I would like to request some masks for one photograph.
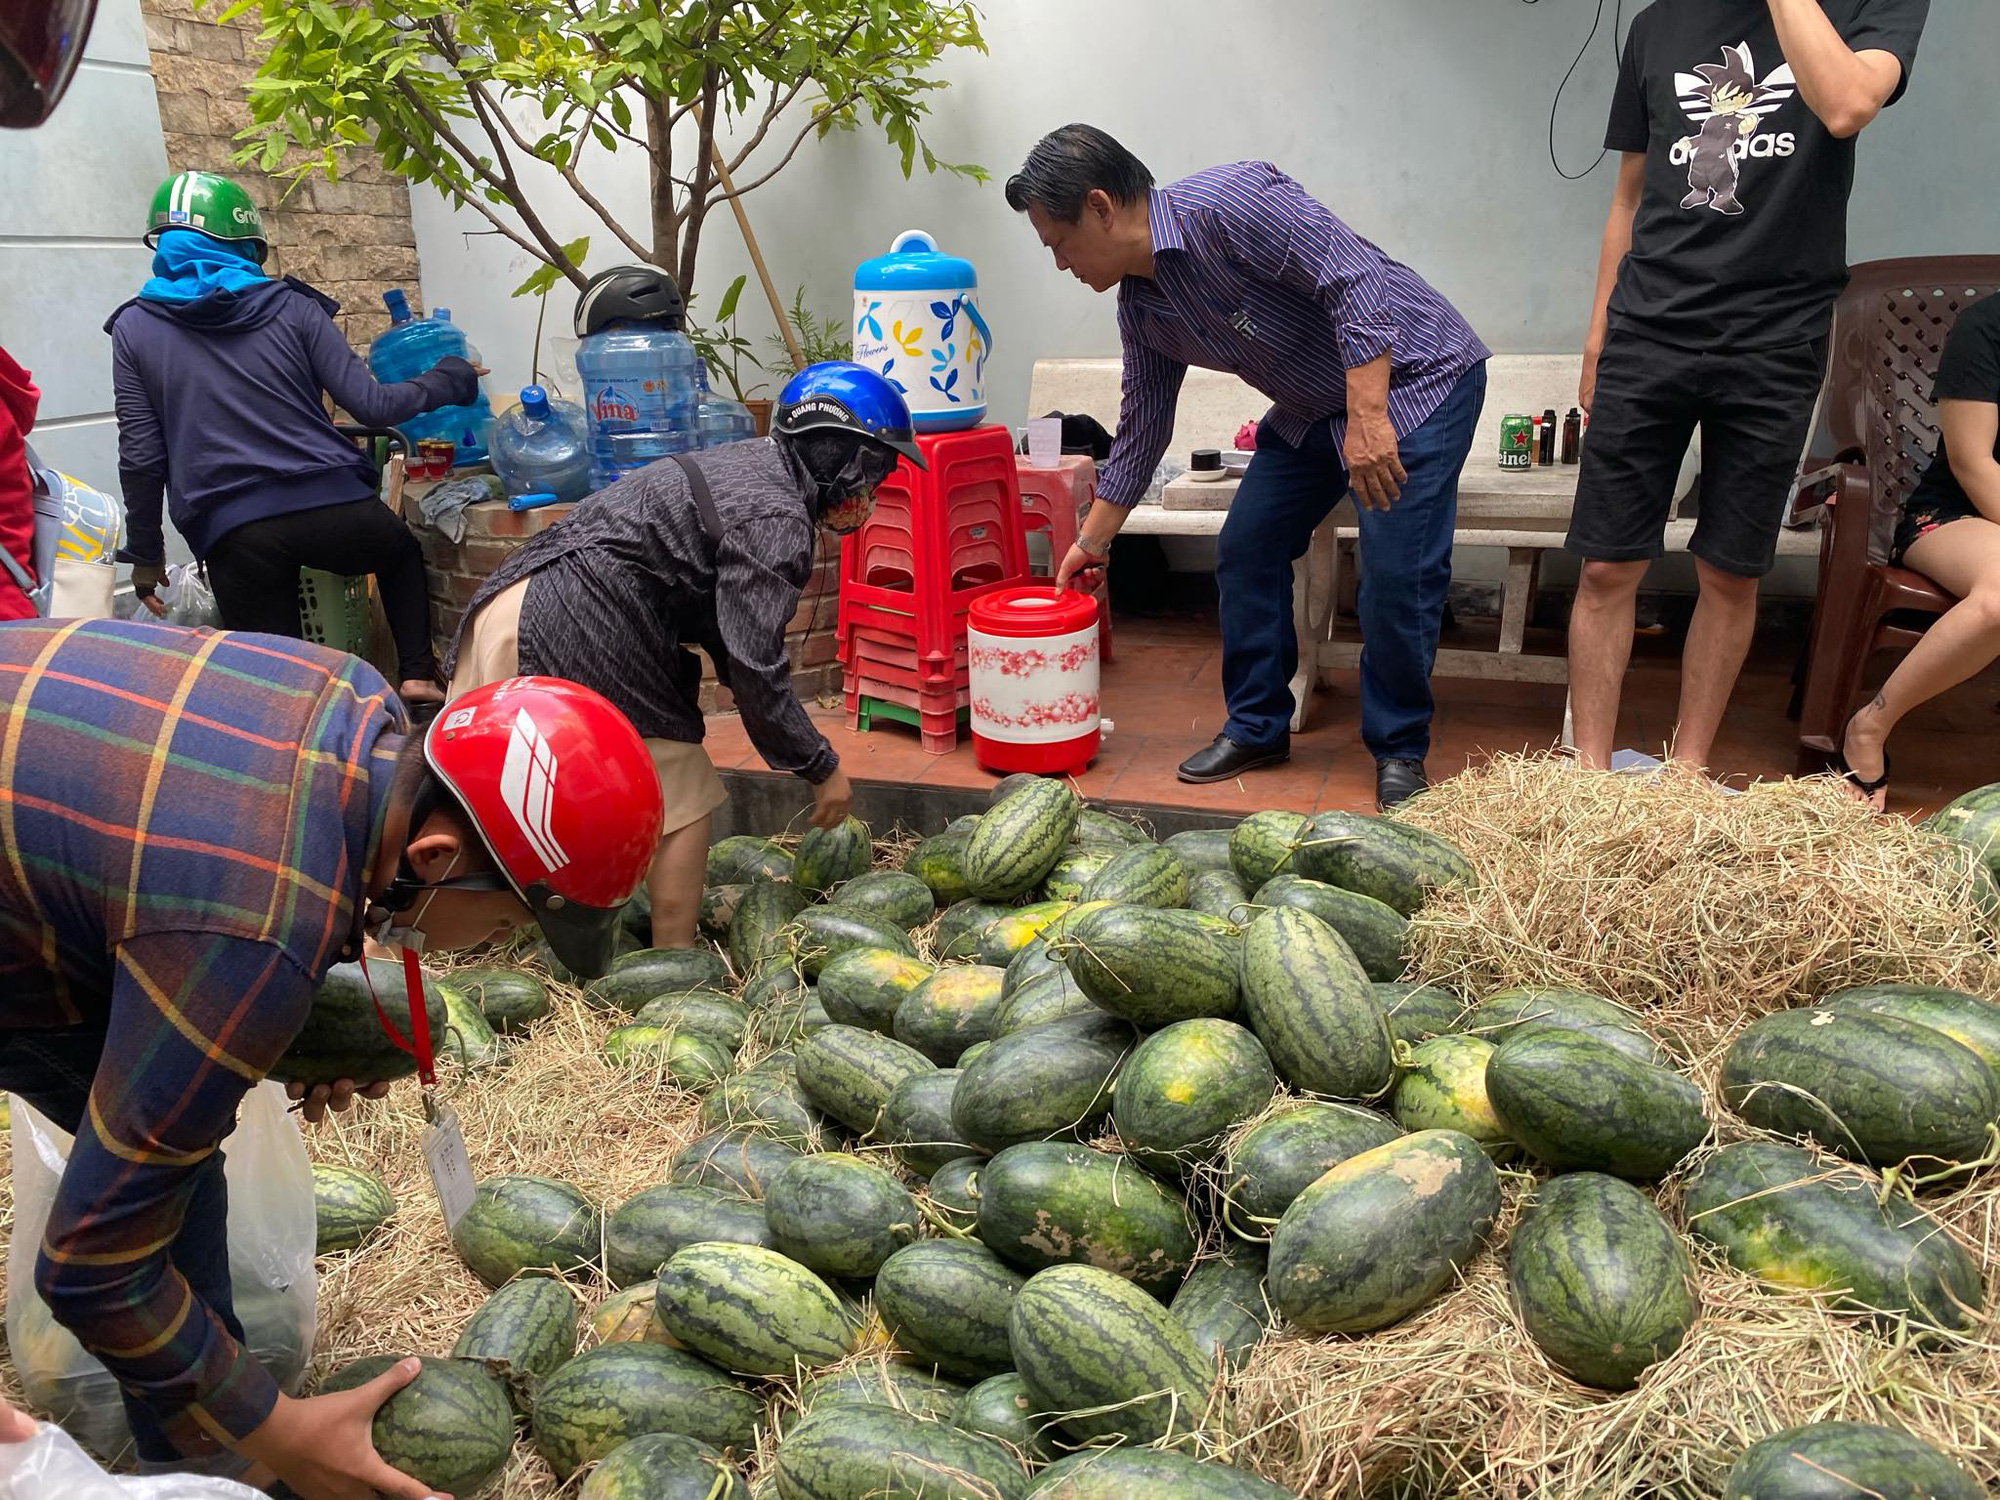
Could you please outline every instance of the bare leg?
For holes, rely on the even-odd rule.
[[[1843,748],[1849,766],[1862,781],[1874,781],[1886,768],[1885,744],[1893,729],[1912,709],[1981,671],[2000,656],[2000,525],[1976,517],[1952,522],[1920,537],[1908,550],[1907,563],[1962,599],[1959,604],[1938,619],[1902,660],[1877,695],[1852,718],[1844,733]],[[1868,800],[1880,811],[1886,803],[1886,788]]]
[[[1756,623],[1758,580],[1724,572],[1697,558],[1698,599],[1684,649],[1678,721],[1672,755],[1675,760],[1696,767],[1708,766],[1714,740],[1753,637]]]
[[[1646,560],[1618,561],[1584,560],[1568,629],[1568,658],[1574,739],[1579,763],[1596,770],[1608,767],[1614,739],[1623,680],[1630,658],[1634,631],[1636,594],[1649,564]]]
[[[689,948],[698,945],[698,917],[711,829],[711,815],[705,814],[695,821],[665,835],[660,841],[649,871],[648,888],[652,918],[652,944],[660,948]]]

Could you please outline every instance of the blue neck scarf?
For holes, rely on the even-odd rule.
[[[242,242],[225,242],[196,230],[174,229],[160,236],[153,260],[154,275],[140,288],[140,298],[161,303],[186,304],[218,292],[237,292],[257,286],[269,280],[238,244]]]

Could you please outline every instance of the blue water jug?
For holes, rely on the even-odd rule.
[[[577,348],[576,365],[584,390],[584,405],[589,428],[593,487],[601,488],[638,469],[668,456],[699,448],[700,357],[685,333],[664,321],[618,321],[584,338]]]
[[[697,364],[698,395],[697,428],[700,448],[709,448],[751,439],[756,436],[754,418],[746,405],[711,391],[707,382],[705,366]]]
[[[547,491],[566,504],[580,499],[592,489],[588,426],[582,408],[574,403],[550,399],[542,387],[531,385],[520,390],[520,405],[495,421],[491,451],[493,465],[509,497]]]
[[[370,371],[380,383],[394,383],[412,380],[435,366],[443,358],[452,354],[478,364],[480,359],[462,331],[450,322],[448,310],[438,309],[428,318],[414,318],[402,289],[393,287],[382,295],[391,318],[391,327],[371,341],[368,357]],[[456,445],[455,463],[470,463],[485,460],[492,417],[490,406],[482,391],[472,405],[439,407],[398,424],[412,445],[428,439],[448,439]]]

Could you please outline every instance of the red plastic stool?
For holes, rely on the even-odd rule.
[[[1046,532],[1050,542],[1051,565],[1049,574],[1035,574],[1048,577],[1077,539],[1084,512],[1094,498],[1095,464],[1087,455],[1064,455],[1055,469],[1032,466],[1024,456],[1017,456],[1017,473],[1025,530]],[[1108,664],[1113,660],[1111,616],[1107,579],[1091,595],[1098,602],[1101,659]]]

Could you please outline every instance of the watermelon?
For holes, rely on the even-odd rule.
[[[1934,828],[1970,850],[1977,865],[1996,880],[2000,880],[2000,806],[1992,806],[1989,799],[1988,805],[1971,808],[1960,806],[1943,811],[1933,819]],[[1982,796],[1988,789],[1981,789]]]
[[[1081,1440],[1114,1437],[1141,1444],[1189,1439],[1205,1421],[1214,1374],[1186,1328],[1144,1290],[1112,1272],[1089,1264],[1055,1266],[1032,1276],[1016,1295],[1008,1316],[1008,1334],[1014,1365],[1038,1409],[1052,1414],[1070,1435]]]
[[[1579,1031],[1642,1063],[1665,1065],[1668,1059],[1653,1037],[1646,1032],[1635,1013],[1609,999],[1581,992],[1555,989],[1521,988],[1497,992],[1463,1015],[1457,1030],[1481,1037],[1497,1046],[1504,1040],[1522,1034],[1551,1030]]]
[[[788,1058],[781,1067],[760,1067],[722,1080],[703,1100],[698,1122],[706,1132],[734,1126],[761,1133],[802,1150],[818,1149],[822,1120],[798,1085]]]
[[[795,854],[791,878],[793,883],[812,896],[823,897],[836,886],[867,873],[872,861],[872,847],[869,829],[857,818],[849,816],[833,829],[810,827],[801,838]]]
[[[642,887],[629,897],[619,911],[619,948],[622,953],[626,939],[636,948],[652,947],[652,921],[649,891]]]
[[[883,1109],[881,1134],[893,1148],[896,1160],[912,1171],[928,1176],[932,1171],[975,1151],[970,1144],[957,1140],[951,1121],[951,1103],[960,1074],[957,1069],[945,1069],[909,1076],[895,1087]]]
[[[846,883],[835,894],[832,905],[862,911],[909,930],[928,924],[936,915],[936,900],[929,885],[918,876],[903,872],[883,870],[864,874]]]
[[[1047,901],[1011,909],[985,926],[979,935],[974,957],[983,965],[1005,967],[1021,949],[1044,934],[1050,927],[1072,910],[1072,903],[1061,901]]]
[[[889,1034],[899,1006],[934,971],[932,966],[914,957],[879,947],[851,947],[829,960],[819,974],[817,991],[820,1002],[832,1022]]]
[[[1230,851],[1233,830],[1228,828],[1188,830],[1172,835],[1163,842],[1163,847],[1175,854],[1192,875],[1202,871],[1233,872]]]
[[[1020,1500],[1027,1486],[1020,1461],[996,1443],[887,1406],[841,1407],[811,1415],[784,1435],[773,1464],[778,1500]]]
[[[1080,803],[1066,781],[1040,777],[1000,800],[981,818],[966,848],[964,859],[965,880],[973,895],[993,902],[1017,898],[1041,882],[1059,858],[1077,825]]]
[[[758,1037],[768,1045],[789,1049],[813,1032],[832,1023],[819,1001],[815,985],[808,988],[765,1010],[756,1019],[755,1030]]]
[[[389,1188],[378,1175],[365,1169],[317,1163],[312,1166],[316,1227],[315,1255],[324,1255],[356,1249],[392,1217],[397,1207]]]
[[[712,1188],[681,1183],[669,1183],[647,1188],[627,1200],[605,1221],[604,1246],[607,1279],[618,1288],[653,1279],[661,1266],[688,1244],[709,1241],[765,1245],[774,1243],[762,1205]]]
[[[990,789],[986,805],[989,810],[999,806],[1015,793],[1051,780],[1060,781],[1062,778],[1050,778],[1034,772],[1016,772],[1004,776]]]
[[[451,1232],[452,1244],[468,1268],[490,1287],[499,1287],[525,1271],[547,1272],[559,1275],[588,1268],[599,1253],[600,1221],[598,1211],[574,1186],[545,1177],[507,1174],[479,1182],[472,1201]]]
[[[1150,1035],[1138,1045],[1118,1075],[1113,1090],[1112,1121],[1122,1143],[1136,1159],[1153,1171],[1172,1174],[1211,1156],[1231,1129],[1266,1110],[1277,1085],[1267,1052],[1252,1033],[1231,1021],[1205,1018],[1176,1023]]]
[[[1680,1239],[1644,1194],[1617,1178],[1589,1172],[1562,1175],[1538,1187],[1535,1206],[1514,1229],[1508,1246],[1509,1280],[1514,1303],[1531,1338],[1555,1366],[1584,1384],[1617,1391],[1632,1388],[1649,1367],[1674,1353],[1684,1341],[1698,1314],[1693,1266]]]
[[[747,1199],[761,1199],[768,1181],[802,1153],[795,1147],[755,1131],[735,1127],[710,1131],[692,1141],[673,1156],[669,1169],[669,1182],[711,1187]]]
[[[980,1150],[995,1151],[1012,1144],[1090,1129],[1107,1114],[1111,1106],[1113,1081],[1132,1044],[1131,1028],[1109,1016],[1074,1016],[1000,1037],[963,1069],[954,1089],[950,1118],[955,1135]]]
[[[1370,981],[1343,938],[1318,918],[1290,907],[1268,909],[1252,920],[1243,937],[1241,964],[1245,1019],[1265,1047],[1280,1076],[1296,1088],[1335,1098],[1369,1100],[1385,1092],[1394,1078],[1390,1031]]]
[[[940,1066],[951,1066],[967,1045],[990,1038],[1004,996],[1005,971],[986,965],[963,965],[938,969],[926,977],[901,1001],[892,1019],[891,1034]]]
[[[1078,847],[1114,852],[1134,846],[1153,843],[1151,837],[1133,821],[1095,808],[1086,807],[1079,813],[1072,839]]]
[[[1084,1264],[1113,1272],[1160,1296],[1172,1293],[1192,1263],[1196,1247],[1187,1202],[1126,1159],[1076,1144],[1032,1141],[999,1151],[976,1175],[978,1237],[1004,1259],[1031,1272],[1066,1263]]]
[[[739,835],[724,838],[710,847],[705,861],[704,884],[712,886],[761,882],[782,882],[791,880],[794,866],[794,855],[769,840],[752,836]]]
[[[947,907],[970,898],[971,890],[964,875],[964,856],[970,841],[970,832],[954,833],[947,832],[927,839],[910,851],[903,864],[903,871],[922,880],[930,892],[936,907]]]
[[[952,819],[942,831],[946,834],[969,838],[976,829],[982,815],[978,813],[967,813]],[[989,808],[992,804],[994,799],[989,799]]]
[[[1090,1448],[1062,1458],[1040,1473],[1030,1493],[1034,1500],[1297,1500],[1292,1492],[1248,1472],[1217,1461],[1200,1462],[1177,1452],[1140,1448]]]
[[[525,1406],[522,1393],[530,1393],[574,1355],[579,1312],[573,1292],[561,1281],[544,1277],[529,1277],[514,1281],[494,1292],[469,1319],[451,1351],[454,1358],[491,1361],[514,1380],[516,1406]]]
[[[809,1270],[778,1251],[761,1246],[698,1242],[681,1250],[660,1271],[655,1309],[664,1329],[687,1348],[724,1368],[751,1375],[791,1377],[799,1368],[814,1369],[838,1362],[852,1352],[856,1332],[834,1291]]]
[[[656,1281],[646,1280],[621,1289],[605,1300],[592,1315],[590,1325],[594,1343],[598,1345],[641,1340],[670,1346],[673,1342],[656,1320]]]
[[[978,1205],[978,1178],[988,1158],[978,1155],[967,1155],[945,1164],[931,1174],[924,1198],[932,1218],[953,1230],[971,1230],[976,1224]]]
[[[1700,1089],[1676,1072],[1636,1060],[1583,1032],[1529,1030],[1505,1039],[1486,1064],[1485,1090],[1505,1135],[1556,1172],[1588,1170],[1645,1182],[1664,1176],[1699,1145],[1710,1129]]]
[[[370,1434],[375,1451],[385,1463],[434,1490],[470,1496],[497,1478],[514,1448],[514,1413],[504,1380],[477,1361],[423,1357],[421,1374],[382,1403],[373,1417]],[[394,1356],[374,1356],[355,1361],[330,1376],[320,1388],[321,1395],[350,1390],[379,1377],[399,1361]]]
[[[965,960],[975,957],[980,939],[991,924],[1010,913],[1014,907],[970,897],[947,908],[940,916],[933,931],[933,946],[941,961]]]
[[[1186,905],[1189,909],[1235,923],[1248,918],[1249,894],[1243,883],[1232,871],[1202,870],[1192,876]]]
[[[1047,1422],[1036,1413],[1034,1400],[1020,1376],[1011,1370],[991,1377],[970,1388],[949,1415],[950,1423],[963,1431],[1001,1441],[1033,1463],[1047,1462],[1055,1454],[1042,1432]]]
[[[1260,907],[1292,907],[1315,916],[1342,935],[1372,982],[1397,981],[1407,965],[1405,950],[1408,922],[1396,910],[1369,896],[1296,875],[1279,874],[1257,891],[1253,903]]]
[[[1431,888],[1457,882],[1470,883],[1473,874],[1463,855],[1441,839],[1388,819],[1335,810],[1317,814],[1304,828],[1293,864],[1296,873],[1376,898],[1406,917],[1415,913]]]
[[[879,1355],[840,1366],[801,1382],[795,1402],[801,1417],[828,1406],[884,1406],[928,1419],[946,1419],[966,1393],[965,1385]]]
[[[800,1088],[815,1107],[863,1137],[875,1131],[890,1094],[904,1078],[932,1070],[932,1064],[922,1054],[886,1035],[834,1023],[813,1032],[797,1049],[794,1066]]]
[[[1246,890],[1255,891],[1283,870],[1297,873],[1294,851],[1309,819],[1295,812],[1272,810],[1257,813],[1245,818],[1231,831],[1229,849],[1230,868]]]
[[[822,1276],[868,1279],[894,1251],[918,1237],[920,1217],[912,1196],[890,1173],[849,1153],[823,1153],[803,1156],[779,1173],[768,1186],[764,1205],[773,1247]]]
[[[1239,1369],[1262,1337],[1273,1318],[1263,1289],[1267,1266],[1264,1251],[1248,1246],[1240,1246],[1197,1264],[1173,1299],[1169,1311],[1190,1331],[1197,1349],[1211,1368]]]
[[[2000,1081],[1978,1054],[1939,1030],[1894,1016],[1813,1008],[1774,1012],[1746,1027],[1722,1059],[1721,1090],[1728,1107],[1753,1126],[1785,1134],[1816,1136],[1829,1150],[1884,1168],[1914,1156],[1959,1163],[1983,1155],[1991,1126],[2000,1115]]]
[[[922,1366],[934,1366],[948,1375],[977,1380],[1011,1369],[1006,1316],[1026,1279],[977,1240],[933,1239],[902,1246],[881,1265],[874,1282],[874,1304],[897,1346]]]
[[[1854,988],[1830,994],[1819,1002],[1820,1008],[1840,1013],[1866,1013],[1889,1016],[1926,1026],[1943,1033],[1976,1053],[2000,1077],[2000,1005],[1954,990],[1929,986],[1896,984]]]
[[[657,996],[703,990],[725,992],[731,983],[728,963],[715,951],[704,946],[685,949],[644,949],[618,957],[607,974],[591,982],[584,991],[585,999],[593,1005],[617,1009],[631,1015]]]
[[[695,1092],[705,1091],[729,1074],[732,1065],[729,1053],[705,1035],[671,1026],[635,1022],[612,1029],[606,1036],[601,1049],[609,1062],[618,1067],[656,1073],[663,1084]]]
[[[532,974],[516,969],[470,966],[450,969],[444,980],[473,999],[488,1023],[497,1033],[506,1034],[520,1031],[549,1012],[550,1001],[546,985]]]
[[[1413,1046],[1431,1037],[1460,1031],[1459,1019],[1465,1010],[1464,1002],[1454,993],[1439,986],[1392,982],[1375,984],[1373,988],[1377,1001],[1382,1007],[1394,1039]]]
[[[595,1466],[580,1488],[578,1500],[748,1500],[748,1492],[734,1466],[711,1446],[679,1433],[652,1433],[623,1443]]]
[[[1049,949],[1049,935],[1046,931],[1023,946],[1011,957],[1003,970],[1001,993],[1004,999],[1029,983],[1046,978],[1068,978],[1068,970],[1060,956]]]
[[[646,1003],[633,1018],[635,1022],[703,1036],[732,1055],[742,1048],[750,1033],[751,1021],[749,1009],[740,1001],[714,992],[693,991],[661,996]]]
[[[1115,855],[1085,885],[1082,897],[1084,902],[1104,902],[1162,908],[1180,908],[1186,904],[1191,873],[1179,857],[1161,845],[1136,845]]]
[[[811,902],[806,892],[789,882],[757,882],[745,893],[738,906],[729,933],[729,959],[738,974],[755,975],[760,968],[777,960],[793,960],[794,950],[790,925]]]
[[[747,883],[705,886],[698,904],[697,921],[700,932],[707,938],[726,944],[736,913],[750,887]]]
[[[405,1038],[410,1037],[410,1010],[403,966],[399,961],[370,958],[362,962],[333,965],[317,990],[304,1023],[267,1075],[274,1081],[312,1086],[350,1080],[359,1083],[389,1082],[416,1073],[417,1058],[397,1047],[386,1033],[376,1010],[378,997],[382,1011]],[[439,1041],[445,1036],[447,1017],[444,989],[428,976],[422,982],[423,1005],[431,1036]]]
[[[1107,1016],[1065,972],[1031,981],[1012,993],[1003,1001],[994,1014],[991,1041],[1039,1026],[1077,1016]],[[969,1065],[970,1059],[961,1054],[960,1065]]]
[[[802,911],[786,933],[802,973],[810,980],[819,981],[827,965],[844,953],[858,949],[883,949],[915,960],[915,945],[901,928],[866,913],[829,906],[813,906]]]
[[[1240,940],[1228,923],[1194,912],[1134,906],[1112,906],[1097,909],[1069,925],[1052,951],[1060,951],[1075,983],[1100,1007],[1143,1026],[1159,1026],[1203,1016],[1230,1017],[1239,1009]]]
[[[742,1004],[754,1013],[805,993],[810,987],[794,965],[768,964],[749,977],[738,996]]]
[[[1220,1165],[1226,1223],[1233,1232],[1247,1238],[1266,1238],[1284,1212],[1304,1189],[1335,1165],[1402,1136],[1398,1126],[1373,1111],[1349,1105],[1305,1102],[1254,1124],[1233,1138]]]
[[[1512,1154],[1512,1144],[1499,1120],[1486,1091],[1486,1068],[1496,1049],[1480,1037],[1448,1033],[1421,1043],[1412,1049],[1391,1098],[1390,1113],[1405,1131],[1452,1129],[1472,1137],[1500,1161]]]
[[[1987,1490],[1944,1452],[1899,1430],[1875,1424],[1849,1421],[1822,1421],[1783,1430],[1752,1445],[1739,1456],[1723,1482],[1723,1493],[1731,1500],[1903,1500],[1985,1500]]]
[[[1309,1185],[1286,1210],[1272,1236],[1266,1286],[1275,1308],[1306,1333],[1366,1333],[1395,1323],[1443,1293],[1486,1240],[1500,1208],[1497,1170],[1477,1142],[1454,1131],[1427,1131],[1401,1137],[1346,1160]]]
[[[1040,888],[1043,899],[1075,902],[1082,899],[1084,890],[1094,876],[1119,855],[1111,850],[1086,850],[1073,847],[1057,860],[1043,880]]]
[[[533,1445],[559,1477],[565,1479],[586,1464],[605,1457],[630,1440],[656,1432],[678,1433],[720,1449],[752,1450],[761,1410],[758,1400],[714,1366],[688,1352],[647,1342],[625,1342],[593,1349],[571,1359],[543,1383],[532,1406],[531,1425]]]
[[[1724,1147],[1704,1162],[1685,1195],[1689,1232],[1717,1246],[1737,1269],[1779,1287],[1829,1292],[1840,1306],[1869,1313],[1892,1330],[1905,1318],[1922,1328],[1960,1330],[1978,1321],[1984,1300],[1978,1264],[1928,1215],[1901,1197],[1884,1200],[1875,1177],[1859,1169],[1818,1158],[1796,1147],[1749,1140]]]

